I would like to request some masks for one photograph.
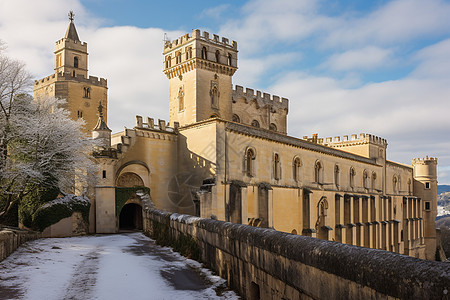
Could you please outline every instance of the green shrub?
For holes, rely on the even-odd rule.
[[[87,224],[89,221],[89,217],[90,203],[88,199],[84,197],[79,197],[68,193],[65,197],[59,198],[49,202],[40,207],[32,216],[32,228],[42,231],[49,226],[55,224],[61,220],[65,218],[69,217],[75,212],[81,212],[84,220]]]

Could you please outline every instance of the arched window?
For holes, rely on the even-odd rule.
[[[206,47],[204,47],[202,48],[201,57],[203,59],[207,59],[207,51]]]
[[[363,185],[364,189],[368,189],[369,188],[369,184],[368,180],[369,180],[368,174],[366,170],[364,170],[363,175]]]
[[[186,59],[188,59],[192,58],[192,47],[187,47],[186,50]]]
[[[334,172],[334,182],[337,188],[339,188],[340,182],[340,169],[338,165],[335,165]]]
[[[353,188],[355,187],[355,180],[356,172],[354,168],[352,167],[350,168],[349,177],[350,187]]]
[[[269,129],[272,131],[277,131],[277,126],[273,123],[272,122],[269,126]]]
[[[165,63],[165,68],[170,68],[171,66],[171,56],[169,55],[170,56],[166,56]]]
[[[295,156],[293,162],[293,177],[296,182],[299,182],[300,180],[300,173],[301,161],[299,157],[297,156]]]
[[[377,176],[375,172],[373,172],[372,175],[371,180],[372,178],[372,189],[375,190],[377,189],[376,180],[377,180]]]
[[[253,148],[249,148],[246,150],[245,157],[245,171],[246,175],[250,177],[254,176],[254,162],[256,155],[255,151]]]
[[[176,54],[176,64],[182,63],[181,62],[181,51],[178,51]]]
[[[315,166],[314,172],[315,176],[315,182],[319,184],[322,184],[323,182],[323,166],[321,162],[320,161],[316,161]]]
[[[87,87],[82,88],[84,89],[84,98],[90,98],[90,89],[91,88]]]
[[[220,60],[220,53],[218,49],[215,53],[216,62],[218,62],[219,64]]]
[[[240,123],[240,119],[238,115],[234,114],[233,113],[232,120],[234,122]]]
[[[78,68],[79,64],[79,62],[78,57],[74,57],[74,67],[77,68]]]
[[[279,180],[281,177],[281,167],[279,155],[276,152],[274,155],[274,161],[273,165],[274,169],[274,178],[275,180]]]
[[[232,64],[232,55],[229,53],[227,57],[227,63],[230,67]]]
[[[82,118],[83,118],[83,112],[79,110],[77,113],[77,115],[79,119]]]
[[[75,71],[73,71],[72,75],[74,78],[76,74]]]
[[[258,128],[260,127],[259,122],[257,120],[254,120],[251,122],[251,126]]]

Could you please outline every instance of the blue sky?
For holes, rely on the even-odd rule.
[[[388,0],[363,1],[311,0],[181,1],[56,0],[28,1],[24,0],[0,0],[0,39],[8,44],[7,53],[24,61],[37,79],[53,73],[54,42],[63,36],[68,24],[67,11],[75,10],[75,23],[81,40],[88,42],[89,74],[108,79],[109,91],[108,124],[115,132],[133,126],[135,114],[168,119],[168,81],[162,72],[162,42],[165,32],[171,40],[196,28],[227,37],[238,42],[239,56],[239,69],[232,80],[236,84],[288,98],[290,102],[288,134],[299,137],[319,133],[320,137],[349,135],[355,133],[371,133],[388,139],[388,159],[409,164],[412,158],[428,155],[439,157],[439,184],[450,184],[450,0]]]

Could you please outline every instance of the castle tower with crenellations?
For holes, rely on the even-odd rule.
[[[220,39],[216,34],[210,36],[208,32],[201,34],[200,30],[193,30],[191,37],[187,34],[171,42],[167,40],[164,46],[164,59],[163,66],[164,72],[170,81],[170,123],[179,122],[181,126],[190,124],[214,117],[219,117],[232,120],[232,77],[237,69],[237,44],[234,40],[231,44],[227,38]]]
[[[56,42],[55,53],[55,63],[54,74],[35,81],[34,88],[34,94],[35,98],[50,96],[67,100],[67,108],[70,112],[70,117],[75,120],[82,119],[85,121],[84,132],[90,135],[98,120],[97,115],[97,108],[99,101],[104,109],[103,118],[107,121],[107,80],[88,75],[88,60],[87,43],[79,41],[80,40],[73,21],[74,14],[70,11],[69,16],[70,21],[64,37]]]

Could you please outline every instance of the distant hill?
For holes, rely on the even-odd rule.
[[[437,185],[437,193],[438,195],[444,192],[450,192],[450,185]]]

